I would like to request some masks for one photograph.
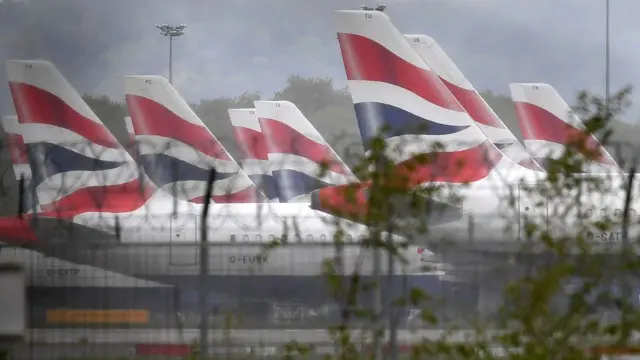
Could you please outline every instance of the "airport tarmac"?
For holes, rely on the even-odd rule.
[[[138,347],[132,344],[124,344],[110,343],[108,344],[36,344],[38,345],[27,344],[19,345],[12,348],[10,352],[11,359],[16,360],[31,360],[72,359],[96,357],[103,359],[124,359],[136,356],[145,356],[146,354],[138,352]],[[218,355],[233,359],[237,356],[239,358],[245,358],[249,354],[253,354],[265,358],[271,356],[280,359],[284,354],[282,347],[270,346],[214,346],[210,347],[209,353],[213,356]],[[335,353],[335,347],[330,344],[326,345],[315,345],[309,355],[317,355],[321,356]],[[398,348],[401,353],[410,352],[410,347],[406,346],[402,346]]]
[[[199,329],[158,329],[152,330],[140,329],[37,329],[28,331],[26,341],[33,343],[154,343],[186,344],[192,343],[199,338]],[[210,343],[215,344],[225,343],[230,344],[284,344],[294,341],[311,344],[333,343],[327,330],[323,329],[314,330],[308,329],[299,329],[277,330],[270,329],[254,330],[239,329],[235,330],[228,330],[210,329],[209,334]],[[415,343],[423,339],[436,340],[446,334],[446,330],[421,330],[398,330],[398,343]],[[459,341],[469,340],[472,332],[456,331],[447,338]],[[362,330],[352,330],[352,339],[365,339],[369,332]]]

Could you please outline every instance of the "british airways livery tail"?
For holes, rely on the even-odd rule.
[[[432,70],[470,116],[481,130],[508,158],[522,166],[535,171],[543,171],[513,134],[480,95],[455,64],[434,39],[426,35],[405,35],[405,37],[420,56]]]
[[[138,150],[137,145],[135,133],[130,115],[126,117],[124,117],[124,121],[125,127],[127,131],[128,137],[128,141],[125,147],[132,157],[136,162],[138,158],[137,153]]]
[[[365,149],[369,151],[370,139],[381,134],[386,141],[388,157],[395,166],[395,173],[408,189],[431,182],[454,183],[459,184],[480,182],[493,173],[521,176],[524,169],[511,161],[479,130],[469,115],[432,70],[428,67],[386,15],[380,11],[341,10],[335,12],[337,31],[350,92],[355,106],[357,119]]]
[[[267,197],[272,202],[278,202],[279,200],[272,173],[269,166],[268,157],[265,141],[255,109],[251,108],[243,109],[228,109],[229,118],[234,130],[235,139],[242,158],[241,162],[243,170]]]
[[[145,204],[154,193],[154,189],[146,185],[135,164],[114,137],[57,69],[50,62],[39,60],[32,61],[10,60],[5,63],[11,92],[27,150],[32,172],[32,184],[39,203],[38,211],[64,211],[68,214],[95,212],[127,213],[136,210]]]
[[[266,140],[269,162],[281,202],[300,201],[308,201],[310,192],[329,185],[339,185],[358,180],[351,171],[333,150],[316,129],[293,103],[286,101],[256,101],[254,104],[261,128]]]
[[[593,173],[612,172],[619,172],[620,168],[614,159],[598,141],[593,134],[587,134],[584,125],[558,93],[551,85],[540,83],[514,83],[509,85],[512,99],[513,100],[526,147],[538,159],[553,158],[559,158],[564,152],[567,146],[573,142],[584,141],[585,147],[582,152],[590,162],[584,171]]]
[[[195,203],[203,203],[210,168],[214,166],[217,171],[212,198],[215,203],[253,203],[265,201],[265,197],[212,133],[207,128],[185,101],[165,78],[158,76],[125,76],[126,98],[139,150],[139,159],[148,175],[157,186],[181,199]]]

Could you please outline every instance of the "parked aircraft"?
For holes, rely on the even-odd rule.
[[[309,202],[309,194],[313,191],[326,186],[344,184],[351,182],[358,181],[349,168],[296,106],[288,101],[255,101],[255,108],[265,140],[270,166],[281,202]]]
[[[455,264],[458,259],[468,260],[468,255],[492,256],[502,262],[506,259],[505,255],[521,254],[525,238],[525,218],[538,215],[538,221],[556,236],[567,235],[574,238],[582,231],[585,217],[591,211],[591,219],[603,210],[620,214],[624,199],[624,179],[615,176],[610,179],[612,190],[574,194],[585,197],[582,209],[570,210],[562,216],[554,213],[553,205],[562,204],[562,199],[545,199],[541,207],[537,198],[524,192],[524,185],[535,185],[546,178],[546,173],[532,171],[516,164],[506,156],[474,125],[474,121],[432,70],[416,52],[386,14],[376,11],[342,10],[334,12],[341,51],[348,81],[348,87],[355,106],[363,142],[367,152],[372,137],[382,133],[387,145],[387,157],[394,167],[394,171],[408,190],[436,184],[447,184],[457,190],[463,200],[456,211],[454,204],[447,210],[448,216],[434,216],[428,234],[415,234],[428,244],[429,249],[444,257],[446,261]],[[317,191],[312,195],[312,207],[332,213],[349,206],[345,197],[345,189],[355,189],[360,195],[360,202],[350,206],[357,209],[364,206],[370,184],[364,183],[325,188]],[[597,251],[606,253],[620,248],[621,240],[610,241],[611,235],[585,234]],[[537,257],[539,253],[545,253],[544,244],[535,242],[538,246],[525,253],[526,257]],[[433,144],[439,142],[442,148],[434,150]],[[631,234],[638,230],[634,223]],[[631,208],[638,207],[635,199]],[[516,209],[509,207],[513,200]]]
[[[161,286],[160,284],[137,279],[90,266],[75,264],[52,257],[45,256],[37,252],[3,244],[0,248],[0,261],[7,262],[19,262],[25,266],[29,286],[60,287],[97,286],[96,279],[100,279],[99,286],[115,286],[119,287],[128,286]],[[1,119],[4,132],[4,138],[10,155],[14,173],[17,181],[24,181],[27,189],[31,180],[31,169],[29,164],[27,148],[20,131],[21,126],[18,122],[17,116],[6,116]],[[25,212],[29,213],[35,204],[31,202],[32,198],[30,193],[26,192],[21,199],[23,203],[21,208]],[[17,206],[16,211],[20,210]]]
[[[248,108],[244,109],[228,109],[230,121],[234,129],[234,133],[237,145],[242,157],[241,162],[243,169],[251,179],[267,197],[270,202],[279,202],[278,194],[275,185],[272,173],[269,166],[268,155],[264,137],[254,108]]]
[[[418,54],[446,87],[487,137],[499,149],[511,160],[531,170],[538,171],[543,171],[541,167],[536,163],[515,136],[507,127],[493,110],[480,95],[455,64],[434,39],[426,35],[414,34],[416,35],[404,35]]]
[[[116,142],[103,124],[53,65],[45,61],[13,61],[7,61],[7,73],[34,175],[33,189],[39,201],[36,211],[25,218],[36,235],[24,233],[23,247],[79,264],[86,264],[136,277],[181,287],[196,286],[199,272],[200,224],[201,205],[179,200],[177,210],[173,206],[173,199],[147,182],[125,150]],[[309,208],[308,204],[265,204],[212,204],[205,231],[213,249],[209,252],[211,289],[225,294],[266,299],[279,297],[314,299],[323,283],[324,260],[338,258],[342,271],[349,272],[357,268],[365,275],[372,272],[372,251],[361,247],[358,242],[368,232],[364,226],[348,221],[343,222],[346,243],[342,250],[337,250],[333,243],[336,218]],[[418,246],[408,246],[402,252],[410,263],[398,266],[398,270],[413,274],[422,274],[425,256],[418,256]],[[65,199],[78,199],[77,193],[95,191],[102,202],[96,202],[86,196],[74,202]],[[281,246],[264,253],[264,247],[279,239],[298,245]],[[117,192],[98,192],[125,183],[137,183]],[[421,275],[414,279],[433,283],[438,278]],[[109,173],[122,167],[128,168],[129,172]],[[52,185],[57,185],[63,191],[54,194]],[[65,187],[68,178],[78,179],[69,186]],[[399,243],[405,240],[395,235],[391,238]]]
[[[583,154],[588,159],[593,159],[588,162],[585,171],[595,173],[602,173],[617,172],[621,169],[614,159],[598,141],[593,134],[586,134],[586,127],[560,95],[551,85],[539,83],[511,83],[509,87],[524,140],[525,145],[530,153],[540,159],[548,158],[557,159],[561,157],[572,142],[586,140]]]
[[[139,151],[139,160],[147,174],[158,187],[181,199],[197,203],[202,203],[211,166],[216,168],[215,189],[211,199],[217,203],[253,203],[265,201],[265,197],[241,168],[185,101],[165,78],[158,76],[125,76],[125,84],[126,98]]]

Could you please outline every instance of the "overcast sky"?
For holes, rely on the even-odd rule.
[[[43,58],[52,60],[81,92],[109,95],[115,99],[123,99],[121,76],[125,74],[168,74],[168,41],[152,26],[156,23],[184,23],[188,25],[186,36],[174,40],[174,82],[179,91],[191,101],[219,96],[233,96],[246,91],[259,90],[267,96],[281,87],[289,74],[330,77],[340,86],[346,83],[330,10],[340,8],[357,8],[364,0],[171,0],[26,0],[22,11],[2,9],[9,0],[0,5],[0,58]],[[547,82],[557,87],[564,97],[571,103],[580,88],[604,94],[605,54],[605,0],[388,0],[388,13],[398,28],[405,33],[423,33],[434,37],[478,89],[508,94],[508,82]],[[611,0],[611,45],[612,89],[617,89],[626,84],[639,85],[640,25],[637,20],[640,4],[638,0]],[[640,117],[640,106],[635,106],[627,120],[634,121]],[[5,87],[0,92],[6,104],[8,94]],[[2,73],[0,81],[6,82]]]

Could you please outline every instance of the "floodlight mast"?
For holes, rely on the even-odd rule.
[[[172,42],[174,37],[177,37],[185,34],[184,30],[187,26],[184,24],[175,25],[161,24],[156,24],[155,27],[159,29],[161,35],[169,37],[169,82],[172,83]]]
[[[362,10],[369,11],[375,11],[384,12],[387,6],[386,4],[378,4],[375,8],[369,5],[362,5],[361,8]]]

